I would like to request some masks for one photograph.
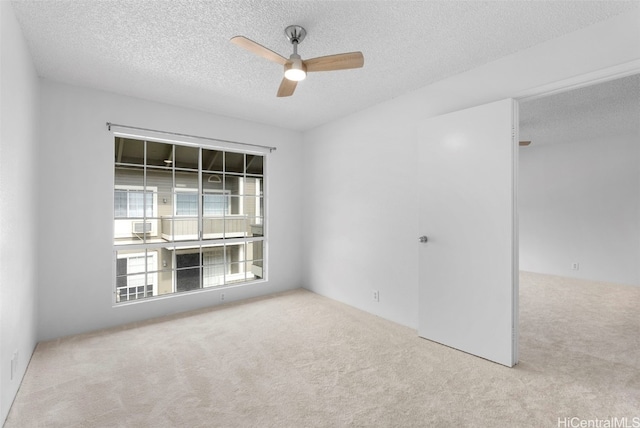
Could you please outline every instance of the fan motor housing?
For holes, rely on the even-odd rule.
[[[285,28],[284,32],[287,38],[292,44],[295,43],[299,44],[303,41],[306,36],[307,32],[302,26],[296,25],[291,25]]]

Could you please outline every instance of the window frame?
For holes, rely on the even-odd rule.
[[[138,160],[118,162],[117,154],[113,165],[116,176],[114,180],[114,220],[121,220],[126,218],[115,216],[115,190],[130,190],[153,194],[152,208],[153,216],[144,215],[131,220],[158,221],[157,237],[154,242],[146,239],[141,243],[119,242],[117,237],[113,237],[114,263],[113,306],[133,304],[196,293],[268,282],[267,256],[268,236],[267,153],[228,147],[223,147],[136,136],[114,132],[117,150],[117,138],[136,140],[144,145],[144,157],[140,165]],[[158,283],[154,284],[153,297],[118,302],[116,283],[118,277],[115,268],[119,252],[133,249],[157,251],[158,259],[154,275],[159,276],[170,269],[172,280],[171,290],[158,295]],[[172,147],[172,153],[176,152],[178,145],[198,148],[198,170],[192,170],[197,173],[198,189],[176,186],[176,175],[187,170],[176,166],[164,167],[147,158],[147,142],[168,144]],[[200,271],[199,288],[187,291],[178,291],[176,254],[178,250],[183,250],[192,247],[200,247]],[[181,240],[173,237],[181,236],[174,232],[165,234],[161,226],[165,216],[158,204],[160,197],[168,193],[173,193],[170,218],[176,219],[192,217],[198,219],[198,238]],[[205,270],[210,267],[204,263],[204,252],[208,246],[222,245],[225,250],[222,268],[224,272],[223,283],[218,285],[205,285]],[[203,220],[208,218],[232,219],[245,216],[246,228],[243,236],[225,233],[221,236],[205,237]],[[245,180],[253,178],[259,180],[260,184],[251,195],[232,189],[207,189],[203,179],[208,174],[218,174],[224,177],[239,177],[243,188]],[[243,172],[239,172],[236,165],[227,171],[226,159],[222,161],[225,168],[204,169],[205,151],[218,151],[226,158],[227,153],[233,154],[235,163],[238,159],[238,154],[242,156]],[[139,167],[143,172],[143,186],[115,184],[118,168]],[[182,193],[196,193],[198,205],[198,215],[177,214],[177,194]],[[159,170],[171,171],[172,185],[170,191],[161,186],[147,186],[147,173]],[[205,199],[207,195],[224,195],[225,210],[223,214],[205,214]],[[242,255],[240,259],[232,261],[227,258],[226,248],[241,244],[243,249],[256,242],[261,250]],[[249,212],[245,212],[244,202],[246,197],[255,197],[257,202],[248,206]],[[171,267],[167,268],[162,249],[170,250]],[[255,156],[260,158],[261,166],[250,168]],[[234,197],[238,197],[237,207],[231,203]],[[253,224],[261,226],[257,232]],[[234,210],[239,210],[237,214],[230,214]],[[237,268],[241,271],[232,274]],[[127,203],[127,215],[130,208]],[[253,268],[259,265],[259,271]],[[152,274],[147,270],[146,275]]]

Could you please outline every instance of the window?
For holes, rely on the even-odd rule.
[[[182,192],[176,193],[176,203],[175,216],[198,216],[198,198],[197,189],[193,189],[193,192]]]
[[[115,301],[119,302],[256,281],[265,278],[264,260],[265,196],[264,156],[260,154],[244,153],[201,147],[117,137],[115,141],[114,184],[114,225]]]
[[[149,192],[145,192],[141,187],[137,189],[129,187],[120,186],[115,188],[114,209],[116,218],[140,218],[144,217],[144,210],[147,209],[147,216],[154,217],[155,208],[153,200],[153,193]]]
[[[229,199],[228,192],[221,192],[217,193],[212,191],[209,191],[204,194],[204,216],[222,216],[230,214],[229,207]]]
[[[230,213],[229,208],[229,199],[228,192],[205,191],[203,198],[203,216],[222,216]],[[198,216],[198,198],[197,189],[180,190],[176,194],[176,199],[175,216]]]
[[[122,254],[117,258],[116,267],[116,295],[118,301],[123,301],[134,300],[153,296],[156,285],[156,279],[155,275],[146,275],[147,266],[148,264],[152,271],[155,270],[156,258],[156,254],[152,252],[147,254],[143,251],[142,253]]]

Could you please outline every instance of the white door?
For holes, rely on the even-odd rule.
[[[518,256],[516,204],[517,130],[517,102],[508,99],[428,119],[418,130],[420,176],[419,185],[419,233],[427,237],[427,242],[419,242],[419,336],[510,367],[517,363]]]

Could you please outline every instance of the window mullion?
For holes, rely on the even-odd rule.
[[[147,177],[147,140],[144,143],[144,149],[143,180],[142,203],[142,207],[143,211],[142,216],[142,231],[143,241],[146,245],[147,241],[146,226],[147,213],[146,208]],[[144,253],[144,281],[143,286],[144,296],[146,296],[146,288],[149,280],[148,275],[148,250],[149,249],[145,248]]]
[[[204,208],[204,195],[202,175],[202,171],[203,167],[202,162],[202,149],[201,146],[198,150],[198,219],[199,241],[202,243],[204,235],[204,222],[203,218]],[[199,276],[200,288],[204,289],[204,272],[203,253],[202,246],[199,247]]]
[[[177,185],[176,181],[175,160],[175,145],[171,145],[171,159],[174,160],[171,164],[171,188],[173,204],[171,214],[171,242],[175,241],[176,229],[177,202]],[[172,262],[172,266],[174,267],[174,277],[173,284],[174,292],[176,291],[175,282],[175,257]]]
[[[204,226],[203,222],[204,204],[204,195],[202,175],[202,148],[199,148],[198,155],[198,199],[197,203],[198,209],[198,220],[199,240],[203,240],[204,233],[203,235]],[[202,266],[202,260],[201,263]]]

